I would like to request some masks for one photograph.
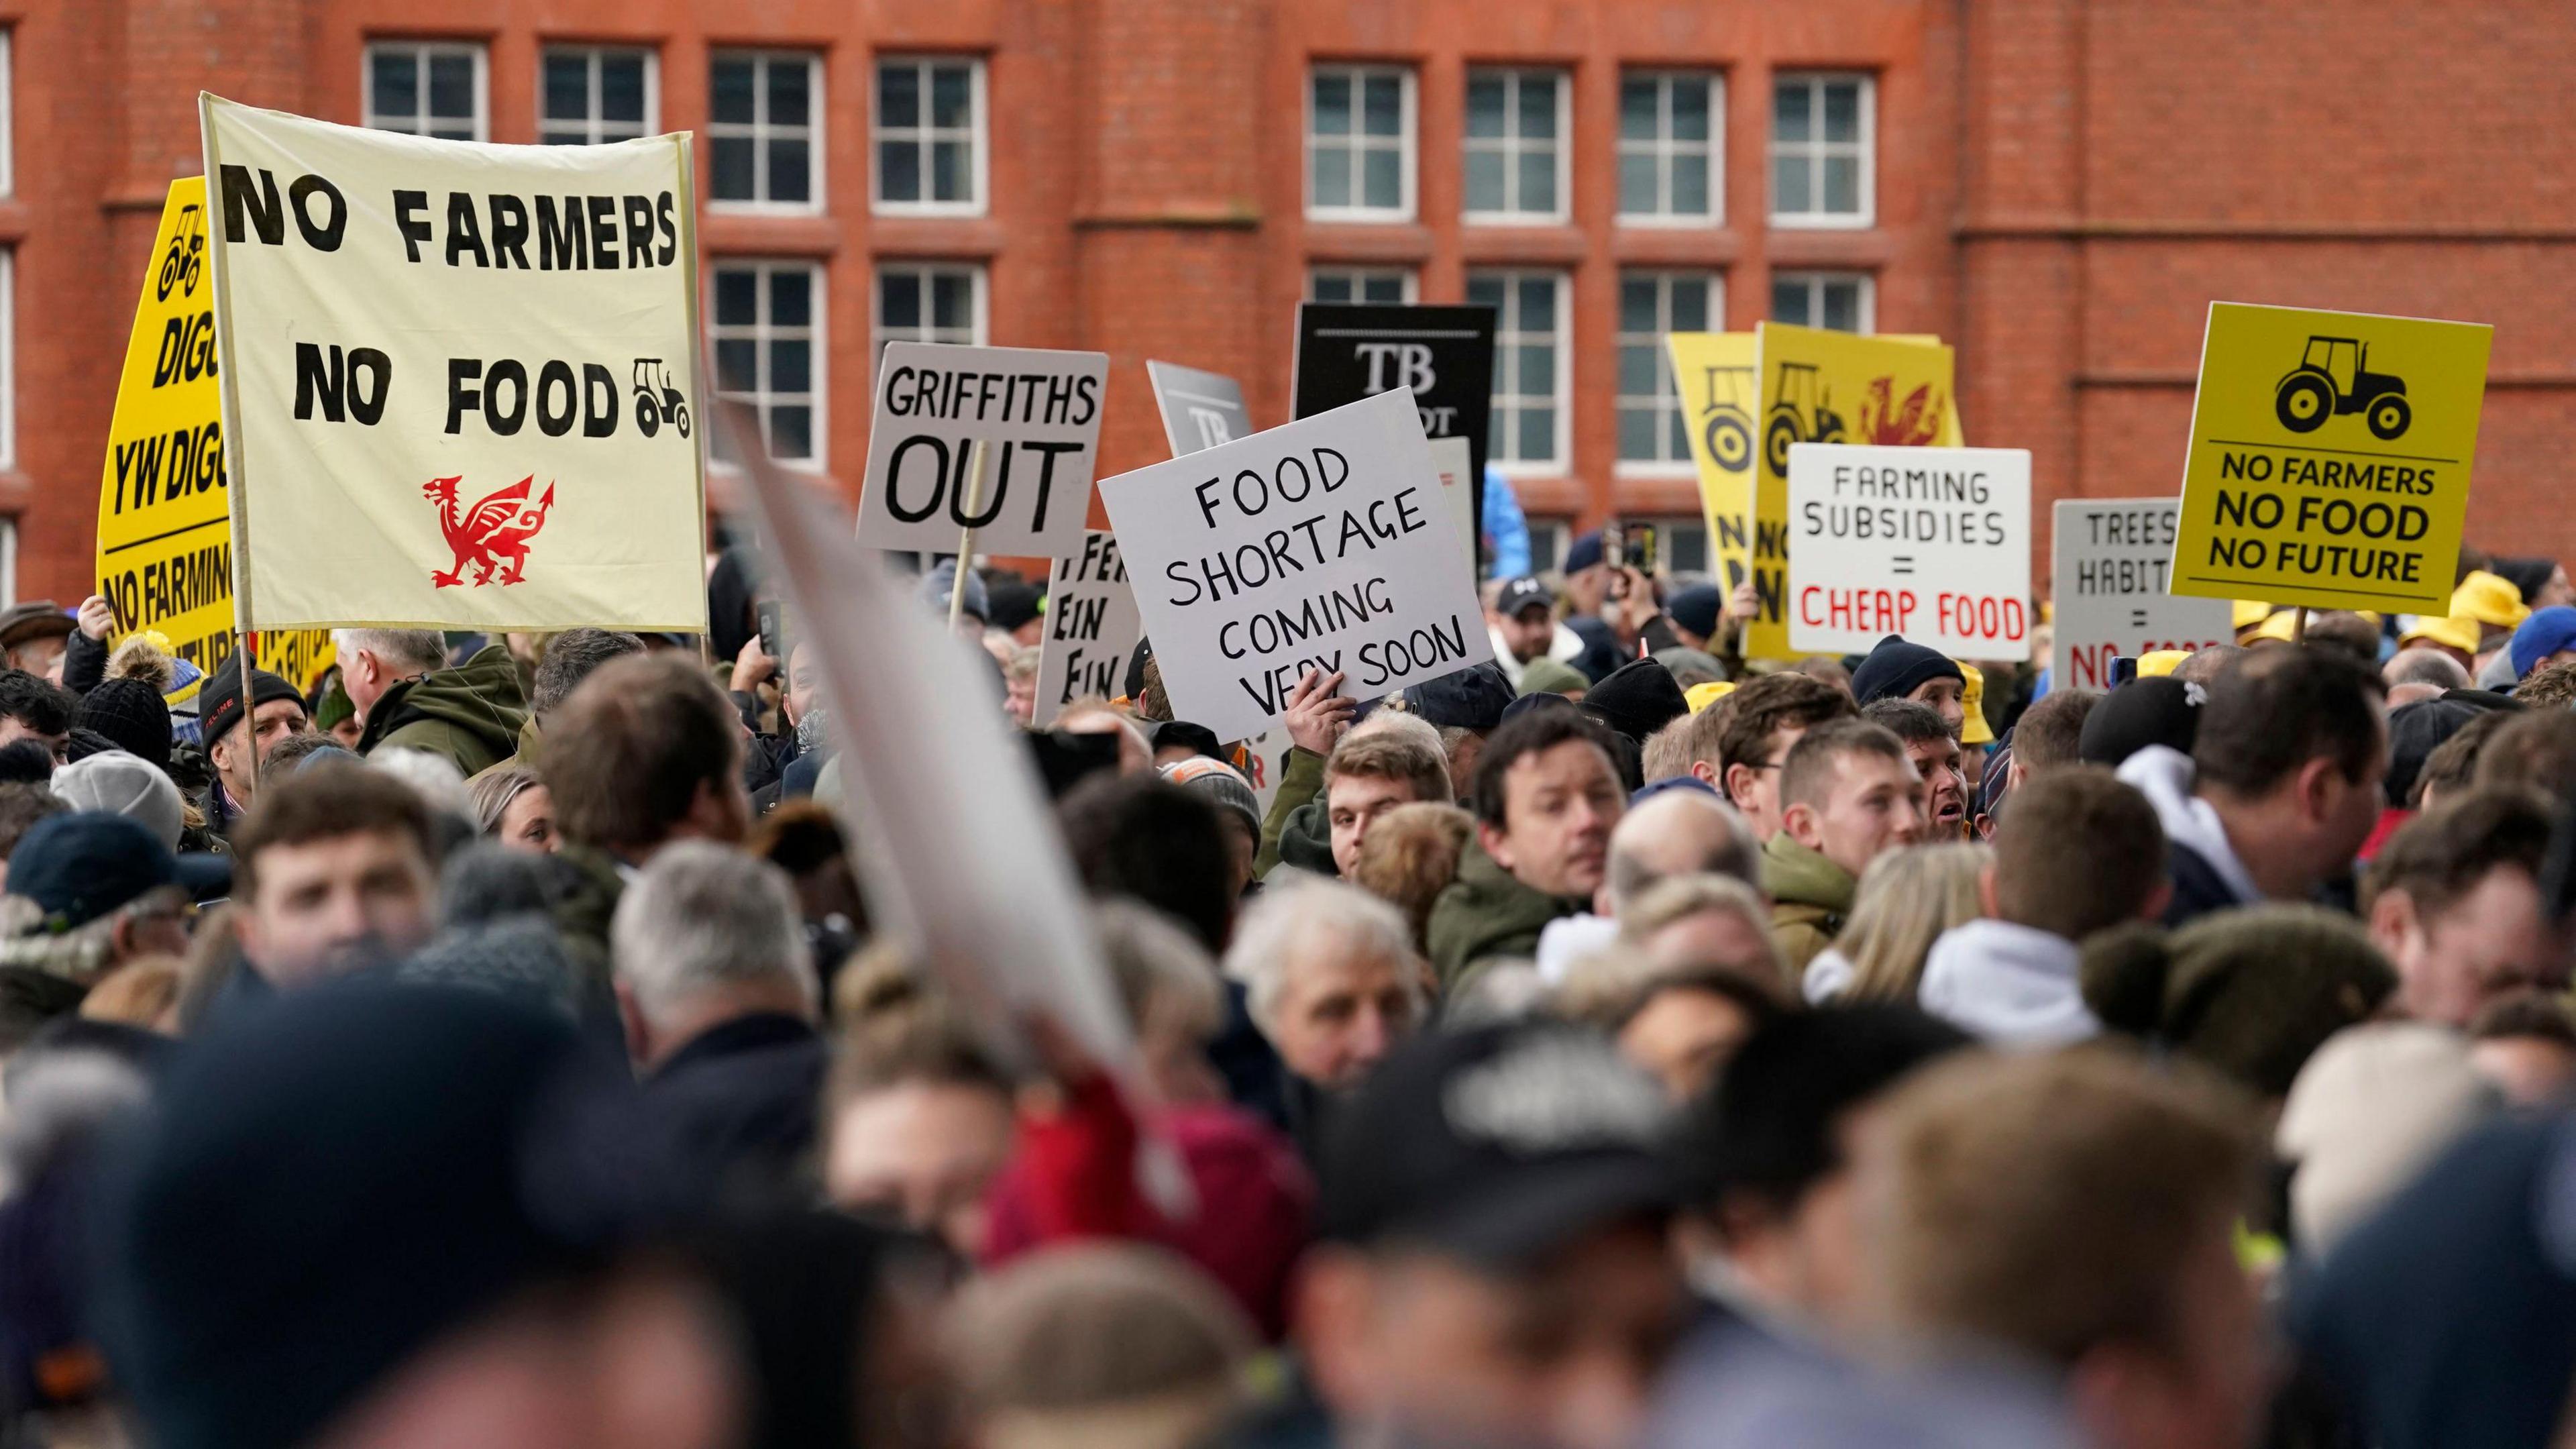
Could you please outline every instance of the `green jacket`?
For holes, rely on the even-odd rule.
[[[1590,909],[1588,898],[1552,896],[1523,884],[1486,853],[1480,841],[1471,839],[1461,856],[1456,877],[1435,899],[1425,930],[1430,956],[1444,993],[1455,993],[1477,963],[1493,957],[1531,957],[1541,932],[1550,921]]]
[[[1261,831],[1261,841],[1255,864],[1255,875],[1265,875],[1282,861],[1282,838],[1292,814],[1322,794],[1325,757],[1300,747],[1292,746],[1283,765],[1280,781]],[[1329,837],[1326,856],[1329,862]]]
[[[389,747],[419,749],[448,758],[468,779],[513,754],[520,730],[529,717],[517,667],[504,645],[494,643],[461,664],[394,685],[371,707],[359,746],[361,756]]]
[[[1773,933],[1794,981],[1802,976],[1810,961],[1830,946],[1844,926],[1852,906],[1856,885],[1854,877],[1822,854],[1795,841],[1783,830],[1765,846],[1762,868],[1762,887],[1773,898]]]
[[[515,752],[468,779],[469,783],[483,776],[516,767],[523,767],[533,770],[538,767],[541,739],[539,723],[531,712],[517,732]]]

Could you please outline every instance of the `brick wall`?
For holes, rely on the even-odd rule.
[[[1747,329],[1768,310],[1773,271],[1833,267],[1872,274],[1879,330],[1938,332],[1956,341],[1970,441],[2033,448],[2042,497],[2169,492],[2176,484],[2202,316],[2213,297],[2496,321],[2495,371],[2479,453],[2471,537],[2576,554],[2576,527],[2554,503],[2559,442],[2576,422],[2576,312],[2565,284],[2576,228],[2576,97],[2559,82],[2576,61],[2562,0],[2495,0],[2476,6],[2205,0],[1403,0],[440,0],[0,0],[12,38],[15,195],[0,201],[0,241],[15,253],[16,465],[0,475],[0,508],[20,521],[20,595],[85,593],[99,463],[122,342],[163,187],[196,168],[195,91],[355,121],[369,38],[467,38],[487,46],[490,135],[534,139],[541,48],[550,41],[649,44],[659,56],[660,125],[703,131],[712,47],[811,48],[825,58],[824,198],[820,216],[703,216],[707,255],[812,259],[826,269],[827,475],[853,489],[864,451],[875,264],[946,258],[984,265],[993,342],[1099,348],[1113,357],[1102,466],[1129,469],[1166,452],[1141,365],[1151,355],[1235,373],[1264,424],[1286,418],[1292,310],[1317,262],[1413,267],[1423,301],[1457,300],[1471,267],[1535,266],[1563,272],[1573,288],[1571,452],[1563,469],[1519,482],[1534,513],[1591,522],[1610,512],[1696,513],[1692,484],[1616,468],[1615,317],[1621,267],[1676,267],[1723,274],[1726,326]],[[988,64],[988,211],[965,219],[870,215],[872,60],[887,52],[967,53]],[[1389,225],[1308,222],[1304,214],[1306,70],[1317,59],[1401,62],[1417,75],[1417,220]],[[1614,217],[1617,77],[1626,66],[1709,67],[1725,77],[1723,224],[1682,230],[1621,228]],[[1875,225],[1855,232],[1776,229],[1766,222],[1771,73],[1791,69],[1865,70],[1877,79]],[[1460,153],[1468,67],[1543,64],[1571,76],[1572,188],[1566,225],[1464,226]]]

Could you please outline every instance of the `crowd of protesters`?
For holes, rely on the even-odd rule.
[[[1862,658],[1747,664],[1735,644],[1752,591],[1622,568],[1587,534],[1553,574],[1485,586],[1495,661],[1371,701],[1314,672],[1287,699],[1279,755],[1175,718],[1148,646],[1117,697],[1071,700],[1032,730],[1044,592],[1004,569],[934,571],[921,593],[989,655],[989,699],[1023,728],[1135,1051],[1101,1061],[1049,1016],[997,1022],[871,905],[869,852],[904,846],[844,790],[821,670],[747,548],[711,558],[708,637],[343,630],[321,681],[188,663],[93,600],[0,615],[0,1445],[975,1445],[990,1449],[1977,1445],[2173,1449],[2576,1445],[2576,1021],[2566,992],[2576,918],[2576,590],[2550,562],[2469,557],[2444,617],[2237,608],[2238,643],[2146,658],[2108,694],[2053,686],[2047,664],[1959,661],[1892,635]]]

